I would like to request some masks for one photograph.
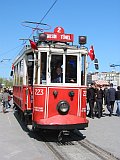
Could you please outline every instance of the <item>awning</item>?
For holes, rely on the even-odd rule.
[[[96,83],[94,84],[101,85],[109,85],[109,82],[104,80],[98,80],[94,82]]]

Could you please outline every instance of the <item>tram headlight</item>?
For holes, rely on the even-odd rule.
[[[68,102],[64,101],[60,101],[57,106],[57,109],[59,113],[63,115],[67,114],[70,108],[70,106]]]
[[[87,37],[85,36],[79,36],[79,44],[82,45],[86,44],[87,42]]]
[[[47,35],[43,33],[40,33],[39,36],[39,40],[42,41],[46,41],[47,39]]]

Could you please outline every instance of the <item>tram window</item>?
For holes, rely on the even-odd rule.
[[[18,65],[14,66],[15,69],[14,70],[14,84],[17,85],[17,81],[18,69]]]
[[[27,57],[28,61],[27,67],[28,79],[28,84],[31,85],[33,84],[33,67],[34,69],[33,65],[34,67],[33,54],[29,54]]]
[[[20,85],[24,84],[23,83],[23,58],[20,62],[20,74],[19,72],[20,80]]]
[[[16,85],[19,85],[19,73],[18,68],[19,68],[17,63],[16,68]]]
[[[63,81],[63,75],[62,71],[63,61],[63,55],[52,55],[51,58],[51,82],[54,83],[62,83]]]
[[[77,83],[77,56],[70,55],[66,55],[66,61],[65,76],[65,82],[68,83]]]
[[[82,55],[82,61],[81,74],[81,85],[85,85],[85,62],[86,58],[85,55]]]
[[[42,84],[46,83],[46,72],[47,58],[47,53],[45,52],[43,53],[41,53],[41,61],[40,74],[40,83]]]
[[[35,82],[33,83],[37,84],[38,82],[38,61],[35,61]],[[38,53],[35,54],[35,59],[38,60]]]

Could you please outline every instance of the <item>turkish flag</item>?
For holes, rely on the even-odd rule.
[[[94,50],[93,46],[91,46],[89,51],[88,54],[89,55],[91,60],[94,60],[95,58]]]
[[[12,70],[14,70],[14,64],[12,64]]]
[[[31,47],[31,48],[35,50],[37,50],[38,49],[36,43],[34,41],[30,40],[29,39]]]

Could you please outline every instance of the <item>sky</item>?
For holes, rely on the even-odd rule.
[[[74,34],[74,44],[78,46],[78,37],[83,35],[87,36],[87,42],[86,47],[90,48],[92,44],[94,47],[95,55],[99,62],[99,72],[106,72],[111,71],[115,68],[115,71],[120,71],[120,67],[116,67],[114,68],[110,67],[111,64],[120,65],[120,33],[120,0],[57,0],[55,4],[47,15],[46,14],[53,4],[54,4],[55,0],[22,0],[18,1],[14,0],[1,0],[0,9],[0,69],[0,77],[5,78],[9,78],[12,64],[15,58],[23,47],[23,41],[19,40],[22,38],[32,38],[31,34],[33,33],[32,29],[22,25],[24,21],[29,21],[42,22],[47,24],[51,26],[51,29],[47,30],[47,32],[53,32],[55,27],[60,26],[64,28],[66,34]],[[89,62],[88,71],[91,72],[95,72],[94,65],[92,61],[88,58],[88,64]],[[30,44],[27,41],[26,44]]]

